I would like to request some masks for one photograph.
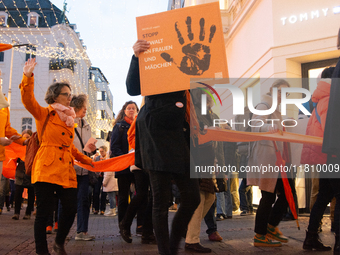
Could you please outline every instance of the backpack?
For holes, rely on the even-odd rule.
[[[35,157],[37,152],[40,147],[40,141],[42,140],[43,134],[45,130],[47,123],[49,119],[49,113],[48,113],[41,132],[41,139],[39,142],[38,133],[36,132],[34,132],[28,142],[26,149],[25,163],[26,175],[31,175],[32,168],[34,160]]]
[[[246,126],[240,125],[235,125],[235,127],[236,131],[249,132],[251,132],[251,127],[247,124],[250,119],[251,121],[253,114],[249,109],[247,105],[244,109],[244,114],[242,115],[236,115],[235,118],[235,122],[240,123],[238,122],[243,122],[245,121]],[[254,142],[238,142],[237,145],[238,153],[240,154],[241,160],[241,165],[247,165],[248,157],[249,159],[251,148],[251,144]],[[255,106],[255,108],[260,104],[265,104],[269,110],[270,106],[265,102],[261,102]]]

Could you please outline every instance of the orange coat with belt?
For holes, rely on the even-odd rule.
[[[44,182],[51,183],[63,186],[65,188],[77,188],[77,180],[76,173],[73,166],[75,159],[85,164],[90,164],[93,160],[78,151],[73,144],[74,134],[74,127],[69,127],[60,119],[58,114],[51,106],[45,107],[40,106],[36,100],[34,94],[34,77],[29,78],[24,75],[20,85],[22,102],[27,110],[34,116],[38,133],[40,138],[41,131],[48,114],[50,114],[42,139],[41,145],[35,157],[32,169],[32,183],[39,182]]]
[[[10,114],[8,106],[7,108],[2,108],[0,111],[0,137],[5,137],[9,138],[14,135],[22,136],[15,130],[15,129],[11,127],[10,120]],[[5,161],[5,146],[0,145],[0,162]],[[21,138],[14,141],[16,143],[23,145],[23,142],[27,139],[23,138]]]

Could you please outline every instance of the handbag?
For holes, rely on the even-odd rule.
[[[34,132],[29,140],[29,141],[26,148],[25,167],[26,171],[26,175],[31,175],[32,168],[34,160],[35,157],[40,147],[40,143],[37,132]],[[44,123],[41,134],[41,141],[45,130],[47,123],[49,119],[49,112]]]

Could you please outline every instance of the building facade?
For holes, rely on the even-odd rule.
[[[55,82],[67,82],[71,85],[73,94],[78,94],[83,93],[88,95],[90,104],[86,118],[90,124],[93,131],[93,137],[99,137],[95,135],[103,125],[98,126],[96,120],[98,105],[96,98],[97,88],[96,84],[90,78],[91,62],[86,52],[86,47],[80,37],[80,33],[76,31],[76,25],[69,23],[65,15],[66,7],[62,12],[48,0],[15,1],[7,0],[3,0],[0,9],[0,39],[1,43],[17,44],[29,44],[26,46],[12,49],[1,53],[0,58],[0,68],[2,72],[2,79],[3,91],[6,95],[10,94],[11,120],[12,126],[20,132],[27,128],[35,130],[35,122],[33,117],[24,107],[21,102],[20,90],[18,86],[22,78],[22,71],[26,60],[31,57],[36,59],[37,65],[35,69],[35,96],[40,105],[47,106],[44,99],[48,86]],[[111,110],[105,117],[105,121],[112,122],[112,96],[111,92],[107,92],[110,96]],[[109,91],[108,82],[106,82],[106,90]]]
[[[335,65],[338,60],[340,53],[337,47],[337,38],[339,29],[340,13],[340,3],[332,0],[301,0],[297,1],[289,0],[220,0],[220,4],[228,69],[232,84],[240,88],[244,93],[246,106],[247,88],[252,87],[255,94],[254,105],[261,100],[261,96],[267,93],[273,81],[278,78],[288,78],[292,81],[291,86],[308,89],[311,93],[316,89],[315,77],[326,67]],[[221,94],[223,105],[219,110],[220,117],[228,120],[233,118],[233,100],[230,92]],[[308,208],[309,200],[309,190],[310,180],[306,179],[298,183],[297,187],[300,191],[299,208]],[[297,107],[289,104],[287,116],[297,119],[298,111]],[[215,2],[211,0],[186,0],[186,6]],[[288,97],[290,98],[301,98],[301,94]],[[258,202],[259,196],[254,195],[254,203]]]

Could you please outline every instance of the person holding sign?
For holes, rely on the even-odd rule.
[[[157,241],[159,254],[177,254],[178,247],[181,239],[185,234],[189,222],[193,214],[200,202],[200,195],[199,191],[198,180],[190,178],[190,129],[185,117],[187,104],[186,91],[179,91],[169,93],[150,96],[145,96],[145,104],[141,109],[136,122],[136,136],[135,165],[148,171],[150,176],[150,182],[154,199],[153,206],[153,223],[155,234]],[[138,58],[141,53],[149,49],[150,43],[144,40],[137,40],[133,47],[134,52],[127,77],[126,84],[129,95],[140,95],[140,83]],[[174,179],[180,191],[181,197],[181,204],[173,220],[171,233],[169,235],[168,218],[168,202],[166,198],[171,196],[171,191],[170,187],[172,178]],[[154,84],[154,86],[162,86],[162,84]]]

